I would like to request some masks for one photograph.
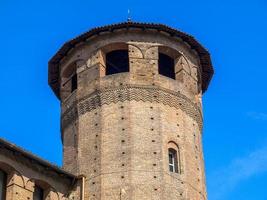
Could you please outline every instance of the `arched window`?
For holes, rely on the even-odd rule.
[[[63,88],[65,88],[65,90],[70,90],[68,91],[72,92],[77,89],[77,74],[76,72],[77,68],[76,63],[74,63],[69,66],[65,70],[62,75],[63,79]]]
[[[5,200],[6,198],[6,189],[7,179],[7,175],[4,171],[0,169],[0,200]]]
[[[178,146],[175,142],[171,141],[169,142],[168,143],[168,147],[167,145],[168,153],[168,167],[170,172],[177,173],[181,173],[181,166],[180,151]]]
[[[179,173],[178,166],[179,162],[178,164],[178,153],[175,149],[171,148],[168,149],[169,159],[169,168],[170,172],[172,172]]]
[[[176,50],[166,46],[159,46],[158,51],[159,52],[158,57],[159,57],[158,64],[158,70],[161,75],[174,79],[176,79],[176,75],[177,71],[176,70],[177,60],[181,55],[181,53]]]
[[[61,82],[62,82],[61,94],[61,98],[64,99],[67,97],[77,89],[77,71],[76,73],[77,67],[76,63],[77,62],[73,63],[66,68],[64,70],[62,73],[62,78]]]
[[[174,62],[175,63],[173,58],[163,53],[159,53],[158,70],[161,75],[174,79],[175,79],[175,66]]]
[[[129,61],[128,50],[126,49],[121,49],[119,50],[115,50],[111,51],[106,54],[106,75],[108,75],[125,72],[129,72]]]
[[[33,200],[44,200],[44,190],[40,187],[41,186],[35,185],[33,196]]]
[[[71,77],[71,92],[75,91],[77,88],[77,73],[75,72]]]

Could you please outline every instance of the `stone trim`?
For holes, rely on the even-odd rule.
[[[113,103],[123,102],[128,101],[143,101],[141,102],[159,103],[182,110],[189,116],[195,120],[198,124],[199,129],[202,130],[203,122],[202,114],[200,108],[184,95],[179,92],[175,92],[161,87],[155,86],[133,85],[128,84],[122,86],[116,87],[106,88],[98,90],[88,95],[77,101],[74,101],[70,108],[65,111],[62,115],[62,122],[61,126],[63,131],[67,127],[80,116],[95,109],[104,105],[109,105]]]

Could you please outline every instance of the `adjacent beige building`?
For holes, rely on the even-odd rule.
[[[0,189],[2,196],[9,200],[17,199],[38,200],[60,200],[64,199],[89,200],[201,200],[207,200],[202,145],[202,128],[203,124],[201,96],[207,89],[213,74],[213,70],[209,54],[193,37],[184,33],[161,24],[154,24],[127,22],[92,29],[88,32],[66,43],[49,62],[49,83],[55,94],[61,102],[61,134],[64,160],[62,169],[52,165],[45,161],[3,140],[0,141],[1,152],[0,157]]]

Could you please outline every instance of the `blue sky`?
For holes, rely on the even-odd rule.
[[[78,0],[74,1],[62,0],[48,0],[44,1],[32,0],[0,0],[0,44],[1,72],[0,87],[1,91],[0,106],[0,136],[50,161],[61,165],[61,148],[59,123],[60,105],[47,84],[47,62],[64,42],[84,32],[93,27],[112,23],[126,21],[128,7],[131,11],[133,20],[145,22],[160,22],[176,28],[191,34],[195,37],[210,51],[215,70],[215,74],[208,90],[204,96],[204,141],[205,159],[209,200],[267,200],[266,186],[267,182],[267,92],[267,67],[266,63],[267,29],[267,2],[263,0],[223,0],[192,1],[126,0],[112,1]]]

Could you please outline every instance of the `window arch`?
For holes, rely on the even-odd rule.
[[[180,155],[179,148],[177,144],[173,142],[169,142],[168,145],[168,167],[170,172],[175,173],[181,173],[181,168]]]
[[[159,58],[158,61],[158,70],[159,74],[163,75],[164,76],[168,77],[172,79],[175,79],[175,64],[176,60],[180,55],[181,54],[177,51],[169,47],[163,46],[159,46],[158,53]]]
[[[106,75],[108,75],[125,72],[129,72],[129,60],[128,51],[126,50],[115,50],[106,54]]]
[[[129,72],[129,62],[128,45],[125,43],[113,43],[115,44],[110,44],[106,46],[102,49],[105,54],[105,55],[106,75],[110,75],[118,73],[127,72]]]
[[[163,53],[160,53],[159,51],[159,57],[158,68],[159,74],[160,74],[167,77],[174,79],[175,79],[175,74],[174,63],[174,59],[167,55]]]
[[[66,98],[76,90],[78,85],[77,82],[77,62],[79,61],[75,61],[63,69],[61,73],[61,89],[60,94],[62,99],[64,99]]]
[[[73,63],[69,66],[65,70],[62,74],[63,80],[63,88],[65,88],[65,89],[70,91],[71,93],[77,89],[77,72],[76,74],[77,67],[76,63],[77,62]]]
[[[33,196],[33,200],[42,200],[46,199],[46,197],[51,189],[52,187],[46,182],[42,180],[36,179],[31,179],[31,181],[33,181],[35,185],[34,188]]]
[[[14,173],[20,174],[15,168],[7,163],[0,161],[0,200],[6,200],[4,199],[9,198],[9,196],[6,191],[7,189],[7,185],[12,177],[13,177]],[[21,180],[19,181],[23,181],[20,183],[24,185],[24,184],[22,177],[21,176]]]
[[[6,198],[6,192],[7,178],[7,174],[5,173],[6,172],[0,169],[0,200],[5,200]]]
[[[33,200],[44,200],[44,192],[43,188],[38,185],[35,185],[33,195]]]

